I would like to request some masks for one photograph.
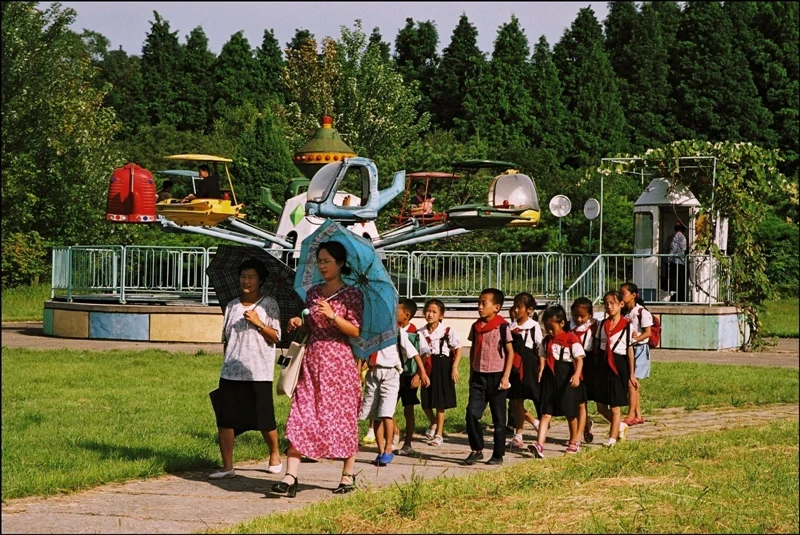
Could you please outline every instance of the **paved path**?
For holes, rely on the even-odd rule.
[[[114,349],[131,350],[158,349],[173,352],[195,353],[200,350],[210,353],[222,353],[222,344],[192,343],[141,342],[55,338],[42,335],[42,322],[9,322],[2,324],[2,346],[7,347],[19,347],[37,349],[68,349],[102,351]],[[765,351],[756,353],[746,353],[733,351],[654,350],[652,354],[653,362],[702,362],[718,364],[742,364],[800,368],[800,339],[779,339],[777,346],[769,348]]]
[[[294,499],[273,495],[268,488],[282,476],[268,474],[263,463],[248,462],[236,465],[237,477],[213,483],[206,478],[206,472],[190,472],[121,484],[112,484],[70,495],[48,498],[22,498],[2,503],[2,533],[189,533],[214,528],[220,528],[258,516],[295,509],[334,497],[330,491],[338,484],[341,463],[326,461],[301,465],[299,495]],[[423,457],[419,459],[397,457],[395,462],[379,470],[368,463],[375,457],[375,449],[362,451],[357,458],[358,485],[383,486],[407,480],[414,469],[425,478],[458,476],[493,469],[482,463],[468,468],[459,462],[470,452],[465,436],[448,436],[444,445],[437,448],[422,445],[418,448]],[[650,417],[648,422],[629,430],[628,440],[637,440],[681,435],[779,419],[798,419],[798,405],[785,404],[758,409],[743,410],[732,408],[702,411],[664,410]],[[546,457],[561,456],[567,436],[566,423],[556,422],[545,449]],[[505,465],[528,461],[530,454],[507,454]],[[603,433],[598,426],[597,443]],[[532,432],[526,432],[526,439],[532,438]],[[596,448],[600,445],[591,445],[586,448]]]

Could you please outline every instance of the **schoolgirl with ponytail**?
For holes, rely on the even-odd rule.
[[[631,282],[627,282],[619,286],[623,301],[623,313],[631,326],[631,341],[634,353],[634,366],[633,375],[639,380],[648,378],[650,374],[650,356],[649,339],[654,322],[652,314],[647,310],[641,297],[640,291],[637,285]],[[641,393],[640,389],[629,388],[629,411],[623,422],[630,426],[644,423],[640,407]]]

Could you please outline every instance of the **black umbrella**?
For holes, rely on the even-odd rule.
[[[261,287],[261,293],[275,299],[280,309],[280,322],[282,335],[278,347],[288,347],[294,336],[288,332],[288,323],[291,318],[300,315],[305,304],[293,287],[295,272],[270,252],[253,246],[220,245],[217,250],[206,271],[210,284],[214,289],[223,312],[229,302],[241,296],[238,268],[242,262],[251,258],[262,262],[267,270],[267,276]]]

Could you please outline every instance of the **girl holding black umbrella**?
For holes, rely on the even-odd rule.
[[[270,450],[269,472],[278,474],[282,471],[272,393],[275,362],[275,345],[281,337],[278,303],[271,297],[261,295],[260,288],[267,275],[266,267],[259,260],[247,259],[238,267],[241,296],[229,302],[225,309],[223,329],[223,339],[225,346],[224,361],[219,380],[219,389],[211,393],[219,432],[219,444],[223,462],[223,469],[209,475],[209,479],[222,479],[236,476],[232,460],[234,437],[247,430],[257,430],[261,432]]]

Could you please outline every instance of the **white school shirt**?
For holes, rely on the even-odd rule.
[[[432,332],[429,331],[427,325],[419,331],[420,339],[420,354],[439,354],[440,344],[442,347],[441,354],[448,357],[452,351],[461,347],[461,342],[455,329],[450,327],[447,341],[441,345],[439,341],[443,338],[448,327],[440,322],[437,328]],[[427,341],[430,337],[430,343]]]
[[[593,349],[594,337],[591,327],[592,327],[592,321],[590,320],[578,327],[573,320],[570,320],[570,330],[574,332],[582,342],[583,347],[586,351],[590,351]]]
[[[398,345],[396,343],[378,351],[376,361],[376,365],[382,367],[402,369],[401,353],[398,350]],[[407,333],[405,329],[399,327],[400,350],[404,355],[405,359],[412,359],[419,354],[415,347],[410,341]]]
[[[641,305],[637,304],[625,317],[631,325],[631,337],[640,335],[644,328],[650,327],[654,324],[652,314],[645,308]],[[646,345],[649,341],[649,336],[635,343],[635,345]],[[639,323],[639,313],[641,310],[641,326]]]
[[[561,359],[561,345],[556,343],[552,343],[552,355],[556,361],[562,360],[565,362],[573,362],[575,357],[585,357],[585,353],[583,347],[579,341],[571,345],[571,347],[565,349],[563,359]],[[547,358],[546,352],[547,348],[543,338],[542,340],[538,345],[538,353],[540,357]]]
[[[615,334],[610,337],[611,346],[612,348],[616,347],[613,351],[614,354],[623,355],[627,355],[627,336],[626,331],[632,327],[629,324],[626,328]],[[600,348],[605,354],[606,344],[606,339],[605,326],[601,324],[598,331],[598,339],[600,344]],[[617,341],[620,337],[624,337],[617,345]],[[631,338],[632,336],[632,330],[631,332]],[[606,319],[605,321],[610,321]]]
[[[539,323],[530,318],[526,322],[521,325],[519,325],[516,321],[512,322],[510,327],[512,331],[515,329],[519,329],[523,338],[525,347],[532,349],[539,346],[543,338],[542,331]]]

